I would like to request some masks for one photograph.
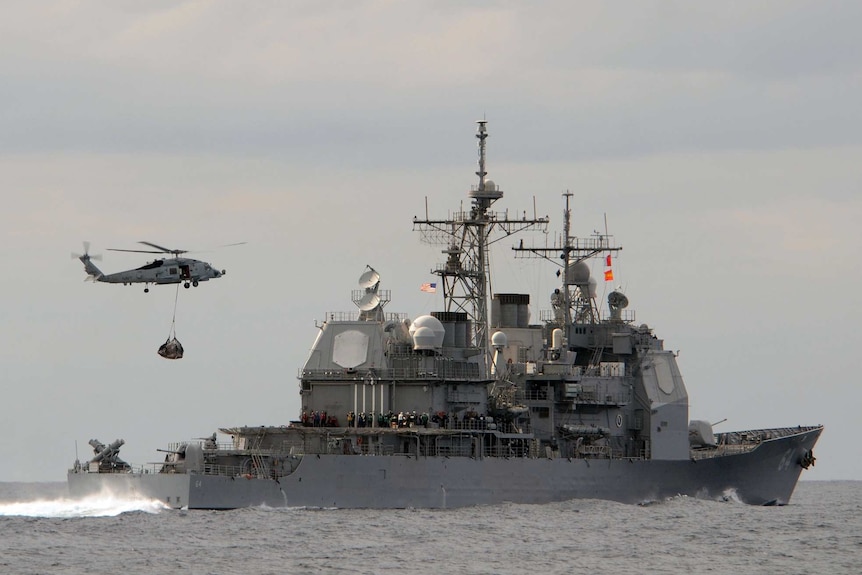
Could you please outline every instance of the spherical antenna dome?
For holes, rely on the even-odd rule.
[[[494,181],[489,179],[488,179],[486,180],[485,181],[485,189],[489,191],[495,191],[496,189],[496,185]]]
[[[492,335],[491,340],[492,347],[497,348],[502,348],[507,346],[507,335],[503,332],[497,331]]]
[[[590,277],[590,270],[588,265],[583,261],[578,261],[568,265],[566,271],[566,276],[569,284],[581,285],[587,283]]]
[[[442,347],[445,334],[445,329],[442,323],[435,317],[428,315],[424,315],[415,319],[410,326],[409,331],[414,340],[414,345],[416,342],[416,333],[422,328],[428,328],[434,335],[434,343],[433,347],[437,348]],[[423,348],[427,350],[432,348]]]
[[[436,335],[431,328],[422,326],[412,332],[414,350],[432,350],[438,347],[435,343],[437,339]]]

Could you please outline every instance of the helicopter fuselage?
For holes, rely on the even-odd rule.
[[[93,263],[92,259],[102,259],[99,255],[89,255],[90,242],[84,241],[84,254],[72,254],[72,258],[77,258],[83,263],[87,276],[87,280],[109,283],[120,283],[127,285],[138,283],[145,283],[144,293],[149,291],[149,284],[176,284],[183,283],[185,288],[193,286],[197,287],[200,282],[221,277],[227,271],[215,269],[210,263],[190,258],[178,257],[187,250],[170,249],[151,242],[144,241],[138,242],[154,249],[144,250],[118,249],[108,248],[112,251],[166,254],[174,256],[154,260],[138,268],[108,274],[104,273]],[[240,242],[223,246],[240,245],[246,242]]]
[[[196,286],[200,282],[221,277],[226,272],[215,269],[209,263],[198,260],[183,258],[170,258],[166,259],[157,259],[139,268],[98,276],[95,281],[111,283],[120,283],[127,285],[135,283],[158,284],[170,284],[185,283],[187,288],[190,284]]]

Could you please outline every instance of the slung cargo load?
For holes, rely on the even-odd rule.
[[[182,345],[176,337],[172,337],[159,347],[158,352],[159,355],[167,359],[181,359],[183,356],[184,350]]]

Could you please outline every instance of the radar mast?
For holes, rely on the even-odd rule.
[[[549,322],[562,328],[576,323],[593,324],[599,322],[599,312],[595,294],[596,286],[595,281],[590,276],[590,269],[585,261],[604,253],[618,252],[623,248],[615,246],[611,234],[594,231],[590,237],[580,238],[571,235],[571,212],[570,201],[573,195],[569,190],[561,194],[565,197],[564,226],[563,236],[555,238],[553,246],[546,247],[529,247],[522,244],[512,249],[516,252],[516,257],[525,258],[535,257],[544,259],[561,267],[556,273],[562,280],[558,303],[562,313]]]
[[[446,262],[439,264],[430,272],[440,277],[446,312],[465,312],[472,323],[472,345],[483,352],[484,368],[487,376],[489,363],[488,304],[491,285],[491,274],[488,250],[492,243],[525,230],[534,229],[546,230],[549,218],[527,218],[526,211],[520,219],[510,219],[508,212],[494,212],[489,209],[504,194],[492,180],[487,179],[486,160],[487,120],[480,120],[478,124],[478,185],[471,188],[467,195],[471,200],[471,210],[453,212],[448,219],[431,219],[426,215],[425,219],[414,218],[414,231],[420,231],[423,242],[445,246],[441,253],[446,255]]]

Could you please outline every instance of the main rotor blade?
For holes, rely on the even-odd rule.
[[[161,250],[162,252],[174,254],[179,254],[186,253],[186,250],[174,250],[166,248],[150,242],[144,241],[139,241],[139,243]]]
[[[244,242],[239,242],[221,245],[209,248],[202,250],[196,250],[188,252],[182,252],[185,253],[190,253],[194,254],[201,253],[210,253],[218,249],[235,246],[247,244],[249,242],[242,241]]]
[[[112,251],[129,252],[138,253],[161,254],[166,253],[161,251],[145,250],[137,250],[121,249],[107,248],[107,250]],[[174,252],[166,252],[170,254]]]

